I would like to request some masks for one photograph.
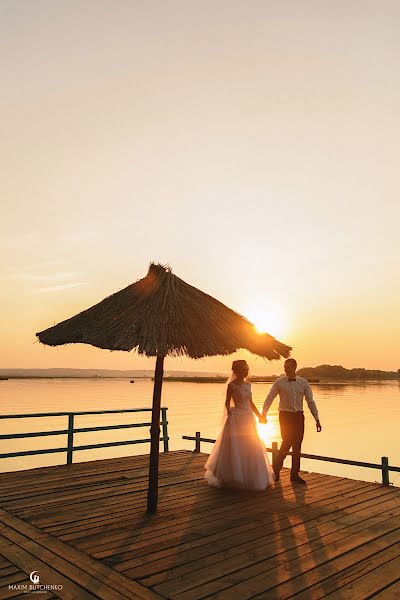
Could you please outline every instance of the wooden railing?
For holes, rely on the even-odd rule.
[[[393,466],[389,465],[388,457],[384,456],[381,457],[381,463],[372,463],[361,461],[322,456],[305,453],[301,453],[302,458],[349,465],[377,469],[381,470],[382,478],[382,485],[390,485],[389,476],[389,471],[400,472],[400,467]],[[200,448],[201,442],[209,443],[213,443],[217,440],[208,438],[201,437],[200,432],[196,432],[195,436],[182,436],[183,439],[195,441],[195,448],[194,452],[200,452]],[[273,442],[271,448],[267,447],[266,450],[272,453],[272,461],[274,464],[278,450],[278,446],[276,442]],[[289,452],[289,456],[293,453]]]
[[[68,425],[67,429],[36,432],[4,434],[0,434],[0,440],[10,440],[58,435],[67,435],[67,446],[47,449],[30,450],[14,452],[1,453],[0,458],[9,458],[22,456],[46,454],[66,452],[66,460],[67,464],[73,463],[73,453],[77,451],[134,444],[141,444],[150,442],[150,437],[143,439],[108,442],[75,446],[74,443],[74,433],[81,433],[147,427],[151,427],[151,422],[111,425],[92,427],[81,427],[75,428],[75,417],[85,415],[123,414],[128,413],[151,412],[152,408],[143,408],[141,409],[107,410],[103,411],[60,412],[0,415],[0,420],[10,419],[38,418],[68,416]],[[167,408],[162,407],[161,410],[162,417],[161,421],[162,433],[160,439],[163,443],[164,452],[169,451],[169,445],[167,413]]]

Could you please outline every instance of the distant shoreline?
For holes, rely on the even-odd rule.
[[[3,380],[38,379],[83,379],[88,380],[111,379],[124,379],[129,380],[134,378],[131,376],[115,376],[111,375],[109,376],[105,375],[99,376],[89,376],[75,375],[77,376],[69,375],[55,375],[51,376],[39,375],[12,375],[4,377],[0,375],[0,381]],[[135,376],[135,379],[151,379],[151,375],[145,376]]]
[[[134,379],[130,377],[112,376],[99,376],[95,377],[91,376],[11,376],[9,377],[0,377],[0,381],[17,381],[64,380],[79,381],[124,380],[128,383],[133,383],[136,381],[147,381],[152,382],[154,378],[147,376],[136,376]],[[331,378],[315,380],[317,379],[306,378],[309,383],[313,385],[339,385],[350,384],[354,385],[373,384],[377,384],[387,382],[398,382],[400,386],[400,379],[396,378],[362,379],[335,379]],[[224,384],[228,378],[210,377],[170,377],[166,376],[163,383],[185,383],[208,384]],[[257,377],[249,380],[253,384],[272,383],[278,378],[264,377]]]
[[[381,383],[389,381],[394,382],[398,381],[400,384],[400,380],[391,378],[383,379],[384,378],[376,379],[317,379],[307,378],[307,381],[311,384],[319,384],[323,385],[336,384],[356,384]],[[163,380],[166,382],[179,383],[217,383],[221,384],[226,382],[226,379],[214,378],[198,378],[190,377],[184,378],[167,377]],[[264,383],[273,383],[278,377],[270,378],[272,377],[257,377],[253,379],[251,377],[249,380],[251,384]]]
[[[125,379],[131,382],[152,379],[154,375],[154,371],[150,369],[140,370],[96,369],[53,368],[49,369],[34,369],[14,368],[6,369],[2,368],[0,372],[0,380],[32,380],[71,379],[75,380],[82,379],[90,380],[111,379]],[[400,371],[388,371],[359,368],[348,369],[340,365],[320,365],[316,367],[308,367],[300,368],[297,373],[299,377],[303,377],[311,383],[356,383],[386,381],[400,381]],[[203,383],[225,383],[229,375],[219,372],[201,372],[168,370],[164,374],[164,382]],[[273,383],[280,375],[273,375],[255,375],[250,377],[251,383]]]

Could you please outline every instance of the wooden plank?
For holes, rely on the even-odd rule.
[[[187,507],[187,510],[192,510],[197,508],[199,499],[202,499],[210,505],[220,503],[229,498],[232,503],[239,503],[244,500],[241,496],[230,493],[225,494],[213,494],[204,484],[194,485],[192,483],[190,488],[177,486],[177,493],[168,494],[164,495],[161,489],[160,502],[166,504],[165,510],[161,510],[158,515],[158,520],[162,519],[166,519],[168,514],[172,515],[181,509]],[[140,509],[146,505],[141,503],[133,502],[129,506],[127,517],[130,515],[132,519],[137,519],[138,515],[131,510],[132,505]],[[89,524],[86,519],[82,521],[83,526],[82,529],[86,529]],[[98,515],[92,520],[97,527]],[[250,496],[249,494],[248,498],[252,498],[261,497],[256,495]],[[100,512],[100,517],[105,515]],[[146,499],[143,496],[143,501]],[[127,510],[125,505],[125,512]]]
[[[284,512],[294,508],[292,506],[284,504],[282,507],[280,507],[278,512]],[[248,518],[249,522],[254,521],[255,514],[252,514],[248,516]],[[186,527],[188,522],[190,523],[190,519],[186,519],[184,523],[184,527],[183,532],[184,535],[185,527]],[[220,523],[222,517],[221,510],[218,510],[219,514],[217,515]],[[265,504],[261,504],[260,509],[261,511],[265,512]],[[231,510],[230,507],[225,507],[228,512]],[[171,527],[167,533],[171,534],[171,532],[172,524]],[[161,542],[157,539],[157,543]],[[182,534],[178,532],[180,536]],[[227,512],[227,516],[229,516],[228,514]],[[136,549],[137,551],[137,546]]]
[[[124,562],[116,566],[117,569],[125,570],[132,566],[130,558],[136,562],[137,557],[175,545],[181,541],[183,536],[187,539],[187,525],[175,531],[171,531],[172,527],[166,532],[160,532],[164,535],[155,537],[154,535],[149,534],[132,543],[132,534],[131,536],[130,555],[123,556]],[[243,524],[246,530],[264,525],[274,519],[274,516],[267,512],[266,516],[260,520],[257,516],[257,522],[253,513],[248,513],[246,517],[240,516],[238,518],[240,522],[230,523],[227,532],[223,533],[222,535],[231,535],[231,528],[236,525],[240,528]],[[198,531],[196,535],[190,534],[191,543],[197,537],[203,539],[202,543],[212,543],[216,539],[208,536],[217,533],[221,536],[221,519],[220,519],[208,525],[208,529],[202,529]],[[336,497],[320,502],[318,502],[318,511],[333,512],[336,510],[342,510],[343,507]],[[293,512],[296,507],[296,513],[300,519],[304,517],[298,511],[311,511],[315,512],[315,507],[306,506],[301,508],[286,503],[277,511],[281,513]],[[367,502],[373,498],[376,499],[377,492],[371,492],[364,496],[363,502]],[[348,506],[356,505],[357,501],[350,496],[347,501]],[[115,557],[114,551],[114,561],[122,557]],[[265,506],[261,508],[265,511]],[[315,517],[320,515],[314,514]],[[341,502],[345,502],[342,498]]]
[[[104,502],[95,502],[80,504],[76,502],[74,508],[75,522],[80,523],[89,519],[94,520],[105,515],[110,516],[110,510],[112,510],[112,514],[122,513],[132,514],[132,509],[135,508],[139,509],[145,506],[147,494],[143,491],[137,493],[131,494],[129,498],[129,506],[127,506],[126,499],[118,498],[118,502],[108,497]],[[35,512],[32,512],[29,519],[41,526],[54,527],[69,527],[74,523],[73,516],[65,513],[65,503],[58,507],[54,507],[44,511],[40,508]],[[206,486],[200,485],[195,486],[191,483],[184,482],[174,487],[164,487],[160,489],[159,498],[159,504],[164,503],[168,509],[168,503],[182,499],[189,499],[191,496],[211,493]],[[165,509],[159,513],[165,515]]]
[[[397,583],[400,579],[400,556],[398,556],[389,561],[353,582],[339,589],[342,596],[352,598],[352,600],[363,600],[385,589],[389,583]],[[336,594],[335,592],[328,595],[332,600]]]
[[[219,497],[213,494],[208,487],[199,479],[195,479],[195,485],[191,482],[185,481],[184,478],[181,482],[176,482],[174,486],[165,486],[160,489],[160,502],[167,502],[172,499],[176,500],[188,501],[191,496],[202,494],[208,494],[210,499]],[[110,513],[110,508],[117,510],[123,508],[128,512],[133,507],[140,507],[145,506],[146,494],[143,489],[138,493],[136,492],[130,495],[130,502],[128,508],[124,499],[119,499],[105,498],[104,500],[92,502],[91,504],[84,507],[84,511],[80,512],[85,519],[88,513],[95,516]],[[159,515],[164,515],[166,511],[160,511]],[[63,507],[56,510],[62,512]]]
[[[125,483],[142,483],[147,480],[147,468],[146,471],[140,471],[141,477],[139,477],[137,473],[135,474],[130,471],[125,474],[122,474],[116,481],[111,478],[100,480],[100,485],[104,484],[105,486],[108,482]],[[164,478],[173,474],[182,476],[190,472],[196,472],[201,480],[203,472],[202,469],[198,469],[195,464],[192,468],[178,469],[165,467],[162,475]],[[92,486],[91,485],[90,479],[89,482],[80,482],[80,487],[84,488]],[[137,486],[137,492],[142,493],[146,491]],[[53,489],[49,484],[45,490],[49,490]],[[60,488],[54,487],[55,491]]]
[[[201,586],[195,587],[182,593],[169,596],[180,600],[199,599],[211,594],[217,600],[227,600],[233,598],[240,600],[256,597],[259,599],[272,597],[276,600],[289,597],[308,587],[325,577],[326,578],[364,558],[375,554],[378,550],[400,542],[400,529],[393,529],[395,525],[384,528],[384,536],[380,525],[333,543],[325,547],[314,550],[312,541],[309,545],[309,552],[299,558],[298,551],[285,552],[268,560],[262,560],[248,568],[242,569]]]
[[[19,569],[10,563],[9,565],[4,567],[0,568],[0,578],[15,573],[19,571]]]
[[[121,482],[116,486],[96,486],[96,488],[83,488],[75,492],[73,496],[58,494],[59,500],[47,508],[54,513],[61,510],[68,499],[68,504],[75,504],[82,514],[87,514],[90,500],[94,507],[124,505],[124,498],[121,498],[120,489],[123,495],[129,494],[131,503],[140,506],[142,502],[146,497],[147,491],[146,487],[148,480],[140,481],[140,488],[138,482]],[[169,496],[183,496],[183,490],[190,491],[190,485],[193,490],[193,482],[199,482],[205,492],[205,486],[195,470],[184,475],[174,475],[172,482],[165,477],[160,478],[160,497],[165,498]],[[31,516],[38,512],[42,509],[42,515],[44,503],[37,503],[35,510],[30,510]],[[87,499],[83,506],[79,503],[84,495]],[[94,498],[90,498],[92,489],[95,493]],[[98,499],[105,499],[101,505],[98,501]],[[107,493],[99,494],[98,492],[103,490]],[[11,509],[15,506],[11,503]]]
[[[86,498],[82,504],[82,496],[85,492],[84,488],[77,498],[74,503],[79,510],[83,506],[89,511],[89,507],[106,505],[111,503],[115,506],[122,503],[126,506],[126,499],[124,495],[113,497],[106,493],[105,496],[102,500],[95,498],[90,500]],[[16,510],[14,505],[7,507],[14,512],[25,518],[33,516],[37,514],[44,514],[44,508],[38,507]],[[146,496],[145,481],[140,490],[131,488],[126,490],[128,492],[136,492],[132,500],[130,500],[130,505],[140,503],[142,498],[144,503]],[[46,512],[59,511],[63,509],[65,503],[64,500],[66,499],[61,496],[57,506],[46,506]],[[169,489],[166,485],[160,489],[160,497],[162,497],[165,489]],[[201,487],[203,488],[211,489],[201,480]],[[186,486],[191,485],[183,480],[178,486],[184,485]],[[223,493],[227,493],[226,489]]]
[[[152,587],[165,581],[186,576],[190,581],[190,573],[202,569],[208,569],[207,577],[211,578],[214,570],[218,575],[222,567],[221,563],[236,556],[241,569],[248,563],[255,562],[256,556],[260,554],[265,558],[267,546],[276,553],[276,546],[284,544],[286,550],[299,545],[306,544],[311,541],[320,539],[322,544],[329,543],[334,539],[338,539],[392,518],[388,516],[379,509],[375,508],[350,515],[345,519],[340,520],[334,518],[327,520],[311,519],[302,523],[292,522],[290,517],[278,528],[276,523],[269,527],[263,527],[255,531],[247,532],[233,539],[229,538],[213,544],[212,548],[198,548],[194,550],[177,553],[164,560],[155,560],[145,564],[135,570],[130,569],[128,573],[130,577],[141,580],[144,585]],[[394,514],[400,518],[400,505]],[[390,510],[386,505],[383,509]]]
[[[400,551],[398,545],[394,544],[361,561],[357,561],[349,567],[334,574],[312,586],[307,588],[302,592],[296,594],[296,600],[317,600],[325,597],[329,594],[336,592],[342,588],[363,578],[371,572],[390,561],[399,557]],[[400,577],[400,571],[395,578]],[[389,584],[389,580],[385,583]]]
[[[210,498],[216,498],[227,495],[231,498],[240,500],[243,495],[243,491],[241,496],[229,490],[220,491],[212,490],[201,480],[199,480],[199,485],[193,486],[193,483],[182,481],[174,487],[164,487],[160,489],[160,496],[159,501],[167,501],[173,498],[182,498],[187,500],[192,496],[200,494],[208,494]],[[121,506],[126,507],[126,503],[119,500],[116,502],[107,498],[105,501],[92,503],[89,509],[85,504],[85,508],[73,514],[86,516],[88,512],[92,515],[102,514],[102,512],[110,513],[108,509],[112,501],[113,510]],[[129,508],[133,506],[141,506],[146,500],[146,494],[143,489],[133,495],[130,501]],[[42,515],[49,515],[47,519],[54,523],[55,515],[63,512],[62,508],[51,508],[45,513],[38,513]],[[339,480],[335,485],[338,485],[349,480]],[[46,520],[40,520],[41,525],[46,524]],[[160,514],[164,515],[166,511],[160,511]],[[105,511],[101,508],[107,507]],[[317,485],[324,485],[317,482]],[[313,489],[315,486],[310,485]],[[253,497],[257,495],[253,493]]]
[[[121,503],[103,506],[96,509],[97,503],[91,503],[90,508],[86,509],[83,517],[72,521],[72,506],[62,506],[62,509],[57,508],[56,517],[50,509],[46,517],[42,511],[38,520],[35,516],[30,516],[29,520],[37,525],[46,526],[48,531],[60,533],[70,530],[74,532],[81,530],[88,531],[89,526],[102,527],[122,519],[126,525],[127,519],[132,522],[138,519],[137,509],[145,506],[146,498],[144,494],[139,500],[131,500]],[[167,518],[167,515],[177,513],[182,514],[181,507],[188,512],[188,504],[192,499],[195,504],[194,511],[199,512],[198,501],[201,497],[207,501],[212,501],[228,497],[231,503],[243,501],[240,497],[233,495],[224,495],[216,496],[203,485],[196,486],[179,484],[176,488],[165,490],[165,488],[161,489],[159,502],[160,510],[159,514],[160,518]]]
[[[35,555],[33,555],[15,543],[11,543],[10,540],[0,534],[0,544],[1,552],[7,556],[7,558],[20,568],[26,575],[35,570],[39,571],[43,582],[49,585],[62,585],[63,589],[58,591],[58,595],[62,598],[68,600],[94,600],[98,597],[90,593],[79,585],[76,584],[43,561]],[[6,528],[2,528],[2,532],[6,530]]]
[[[90,486],[94,481],[105,482],[115,480],[117,475],[117,481],[139,479],[138,474],[138,470],[143,476],[143,480],[147,480],[148,460],[146,456],[146,463],[142,464],[139,469],[135,468],[128,464],[124,466],[117,463],[113,467],[109,467],[106,473],[102,473],[103,468],[98,460],[90,464],[90,470],[85,476],[76,470],[77,465],[67,465],[58,467],[59,471],[57,476],[49,477],[47,471],[47,467],[35,470],[35,475],[29,478],[23,477],[23,472],[18,472],[18,477],[17,482],[7,482],[0,495],[3,506],[7,499],[12,499],[20,492],[25,495],[27,489],[31,489],[31,495],[40,495],[40,491],[46,492],[52,489],[56,490],[65,487],[77,487],[71,484],[76,483],[78,487],[86,483]],[[189,456],[183,459],[174,459],[168,462],[160,460],[160,468],[162,477],[170,471],[175,469],[181,473],[185,472],[186,466],[195,465]],[[4,474],[0,480],[4,482]]]
[[[151,600],[161,597],[137,583],[132,581],[101,563],[93,559],[42,531],[14,516],[0,509],[0,522],[4,525],[0,531],[3,537],[7,539],[10,545],[2,546],[2,552],[7,558],[26,572],[30,573],[34,569],[39,571],[39,566],[33,566],[38,563],[30,561],[31,567],[27,572],[28,567],[16,562],[13,553],[9,548],[19,548],[23,553],[28,553],[33,560],[61,573],[68,574],[76,584],[82,587],[91,597],[90,590],[94,588],[96,596],[108,600],[125,598]]]
[[[82,485],[91,485],[91,482],[99,480],[99,482],[112,483],[114,478],[115,469],[106,477],[103,475],[99,478],[99,473],[93,472],[90,477],[70,477],[65,474],[56,481],[45,480],[39,489],[42,493],[46,490],[56,488],[57,485],[62,486],[67,485],[71,482],[76,482]],[[184,462],[174,463],[176,462],[165,463],[160,470],[161,477],[167,477],[171,474],[182,475],[192,471],[197,473],[201,477],[204,472],[202,465],[193,462],[186,459]],[[139,483],[141,479],[147,479],[148,471],[147,465],[137,469],[130,468],[123,472],[118,470],[119,479],[134,480]],[[37,484],[34,481],[30,482],[24,482],[25,489],[32,485],[32,494],[36,495],[35,489]],[[7,495],[3,501],[7,501]],[[39,492],[38,497],[41,496]],[[46,483],[48,485],[42,485]]]
[[[49,490],[59,490],[73,488],[85,485],[89,485],[100,484],[120,480],[146,478],[148,473],[147,461],[141,465],[126,465],[124,469],[117,464],[112,471],[102,472],[101,468],[96,472],[93,467],[91,471],[85,474],[68,473],[68,477],[59,473],[57,477],[49,478],[42,478],[38,481],[33,480],[25,481],[24,476],[12,484],[9,483],[5,486],[0,487],[0,494],[1,502],[22,497],[26,493],[27,487],[34,484],[34,488],[30,489],[30,496],[38,495]],[[167,462],[161,460],[160,471],[160,476],[166,476],[170,473],[179,471],[180,473],[197,468],[200,474],[204,459],[180,459],[171,460]]]
[[[259,509],[256,513],[253,507],[246,504],[246,512],[235,516],[228,514],[226,520],[220,517],[216,522],[216,529],[211,523],[211,531],[221,532],[220,539],[228,536],[232,539],[232,543],[236,545],[236,539],[234,535],[244,532],[251,536],[258,532],[259,529],[267,527],[276,529],[280,522],[286,523],[290,519],[292,524],[305,522],[308,518],[315,519],[319,515],[315,513],[315,509],[310,507],[300,507],[287,504],[277,510],[273,510],[270,505],[260,505]],[[185,529],[187,538],[188,532],[201,531],[204,537],[209,535],[209,530],[202,528],[193,530],[193,525],[188,521],[189,530]],[[180,547],[176,548],[176,552],[181,551],[185,553],[189,551],[189,547],[194,547],[193,541],[189,543],[181,544]],[[213,544],[213,549],[217,541],[215,535],[211,538],[205,537],[203,544]],[[157,554],[157,560],[161,560],[160,547],[155,543],[155,550]],[[335,518],[335,512],[328,509],[328,518]],[[146,552],[147,558],[137,562],[142,565],[144,561],[151,560]],[[136,556],[138,548],[136,543],[135,548]],[[159,544],[161,540],[158,538],[157,543]],[[125,559],[128,555],[121,557]],[[227,532],[225,533],[225,523]],[[190,536],[193,540],[193,535]]]
[[[1,488],[23,481],[27,484],[45,479],[50,480],[68,476],[70,474],[81,474],[93,472],[94,470],[99,469],[104,472],[113,470],[117,461],[120,466],[128,466],[134,464],[144,463],[148,459],[148,455],[132,455],[132,456],[77,462],[70,465],[63,463],[57,465],[38,467],[31,469],[1,473]]]
[[[162,550],[158,547],[151,553],[131,559],[124,566],[129,563],[129,570],[125,571],[129,576],[133,576],[137,572],[133,570],[152,561],[158,561],[161,568],[163,559],[178,560],[179,553],[189,553],[194,549],[198,548],[199,556],[209,554],[208,547],[216,551],[220,548],[222,549],[231,547],[237,543],[236,535],[245,532],[251,540],[255,530],[266,526],[272,522],[265,519],[265,521],[257,521],[256,525],[252,529],[246,522],[243,526],[239,526],[226,531],[222,531],[210,536],[193,541],[180,543]],[[341,515],[334,511],[330,511],[326,514],[322,516],[315,515],[311,509],[306,513],[291,513],[289,517],[291,525],[302,524],[312,521],[319,523],[329,522],[331,520],[341,520]],[[378,511],[386,508],[387,504],[376,504],[375,498],[369,503],[363,504],[361,509],[356,505],[352,504],[345,519],[351,519],[352,515],[361,510],[367,511],[372,507]],[[279,526],[279,521],[275,522],[275,527]],[[119,564],[116,568],[120,568]]]
[[[400,530],[393,522],[400,517],[400,490],[316,473],[307,475],[309,484],[305,489],[290,485],[287,470],[283,470],[280,483],[259,494],[209,488],[203,479],[206,456],[185,452],[160,455],[161,469],[160,512],[152,517],[145,515],[148,454],[32,470],[23,476],[13,473],[0,483],[4,507],[29,520],[31,524],[6,513],[0,513],[2,541],[10,543],[46,564],[71,580],[64,571],[67,564],[79,574],[76,583],[90,594],[89,581],[94,579],[124,597],[198,599],[206,596],[237,600],[258,596],[276,600],[296,595],[302,600],[314,600],[348,587],[352,594],[357,580],[363,581],[374,573],[378,578],[373,593],[384,593],[382,582],[385,576],[393,577],[393,567],[397,567]],[[18,565],[10,572],[10,562],[1,563],[5,577],[18,575]],[[9,518],[18,519],[13,524],[4,522]]]
[[[195,587],[197,591],[201,585],[203,590],[207,583],[220,578],[222,570],[226,581],[232,573],[233,578],[246,571],[247,566],[251,570],[255,565],[257,571],[263,573],[272,565],[287,567],[294,558],[298,565],[308,565],[308,554],[312,548],[313,557],[322,556],[332,548],[354,544],[356,536],[359,540],[372,539],[384,532],[390,532],[396,527],[392,521],[381,521],[374,517],[370,520],[363,519],[349,528],[335,529],[335,524],[301,528],[297,527],[291,529],[291,535],[287,536],[268,536],[252,549],[225,559],[219,557],[216,563],[187,573],[153,587],[158,592],[169,597],[184,596],[183,592]],[[154,585],[158,577],[154,576],[143,581],[147,585]],[[214,584],[210,583],[207,587],[208,591]],[[171,577],[175,576],[177,572],[173,571]],[[400,541],[400,529],[398,535]]]
[[[305,597],[307,598],[312,597],[309,592],[309,586],[310,584],[324,580],[328,587],[330,578],[343,571],[356,565],[364,560],[369,564],[374,558],[375,554],[383,549],[398,546],[399,540],[398,529],[385,535],[380,536],[363,544],[354,544],[355,547],[349,552],[345,552],[337,556],[321,565],[317,560],[315,564],[310,564],[310,569],[306,569],[295,578],[273,589],[272,592],[277,599],[284,598],[295,593],[296,598],[300,590],[306,590]],[[353,598],[353,595],[343,595],[342,598]],[[265,592],[259,595],[262,599],[267,597]],[[322,595],[325,599],[326,594]]]
[[[225,513],[234,512],[236,503],[246,502],[246,504],[257,504],[261,509],[265,508],[265,502],[269,504],[272,499],[271,492],[264,495],[252,496],[230,495],[226,492],[221,491],[215,501],[205,502],[200,506],[195,506],[196,502],[183,507],[172,506],[169,515],[178,514],[182,515],[171,525],[167,513],[160,513],[157,518],[152,521],[145,520],[145,524],[151,524],[151,530],[148,534],[147,540],[159,529],[163,529],[167,523],[170,532],[179,529],[181,524],[186,525],[188,518],[184,516],[189,515],[189,519],[193,524],[198,515],[199,520],[210,520],[214,515],[218,519]],[[80,547],[85,548],[97,545],[98,538],[104,536],[105,531],[104,527],[84,528],[83,534],[72,533],[61,537],[66,540],[84,538],[80,543]],[[117,539],[127,539],[132,540],[132,529],[127,529],[128,520],[124,519],[122,532],[112,531],[113,528],[106,528],[108,542]],[[314,502],[330,495],[338,496],[341,490],[348,488],[356,489],[354,482],[350,482],[342,487],[334,486],[330,490],[325,486],[319,497],[312,498]],[[282,496],[276,496],[280,511],[289,510],[289,505],[279,501]],[[288,491],[287,498],[296,500],[295,495]],[[134,518],[129,522],[133,528],[136,524]],[[136,516],[136,522],[140,522]]]
[[[374,598],[376,600],[400,600],[400,581],[398,581],[383,590],[375,595]]]
[[[1,579],[1,585],[5,587],[8,587],[9,585],[21,583],[23,582],[26,583],[27,578],[26,574],[21,571],[18,569],[17,571],[11,574],[7,575],[3,575]]]
[[[229,598],[231,592],[236,593],[236,587],[240,588],[238,598],[249,598],[247,590],[251,590],[253,598],[255,591],[260,595],[256,598],[280,599],[294,594],[325,578],[325,579],[363,559],[373,556],[376,552],[399,542],[400,538],[399,529],[387,530],[391,527],[386,527],[382,530],[374,528],[335,543],[303,557],[299,562],[295,555],[289,564],[282,565],[280,572],[273,568],[269,571],[250,579],[238,586],[233,586],[229,592],[225,590],[214,597],[219,598]]]
[[[107,482],[97,486],[77,487],[67,490],[60,495],[59,490],[48,489],[47,492],[26,496],[15,499],[4,500],[0,503],[5,510],[11,509],[15,511],[22,508],[57,504],[68,499],[73,500],[82,495],[83,488],[89,500],[91,496],[98,497],[106,497],[113,493],[121,493],[139,491],[145,491],[147,484],[147,476],[143,473],[142,477],[130,480],[128,478],[118,482]],[[197,469],[193,469],[182,474],[178,474],[175,470],[170,473],[160,474],[160,487],[186,481],[197,480],[201,480],[202,476]]]
[[[137,466],[148,466],[149,454],[143,455],[135,455],[105,459],[77,462],[70,465],[64,464],[34,468],[26,470],[1,473],[0,490],[6,489],[11,486],[19,483],[27,485],[45,480],[50,481],[57,481],[63,478],[74,476],[82,476],[86,474],[101,473],[111,473],[118,469],[133,469]],[[193,456],[197,460],[207,459],[207,455],[203,454],[194,454],[189,451],[174,451],[167,453],[160,453],[160,466],[173,462],[181,462],[193,460]]]
[[[45,511],[40,510],[35,513],[18,515],[39,527],[58,534],[62,532],[66,533],[70,530],[74,531],[74,526],[79,527],[83,525],[100,524],[106,525],[119,519],[123,520],[130,517],[134,514],[138,517],[140,513],[144,514],[146,497],[144,493],[140,498],[133,496],[116,503],[110,503],[100,506],[94,501],[74,518],[77,508],[83,504],[66,505]],[[196,495],[200,495],[208,493],[200,485],[198,489],[192,483],[187,486],[180,485],[175,488],[161,490],[159,498],[160,513],[164,516],[174,503]]]
[[[4,499],[21,491],[26,492],[27,487],[35,485],[31,492],[66,486],[72,483],[89,484],[93,481],[112,480],[120,477],[137,478],[140,470],[146,476],[148,465],[148,461],[146,456],[146,463],[133,466],[129,464],[121,465],[118,459],[111,459],[116,462],[105,471],[101,461],[94,461],[90,463],[79,463],[71,465],[59,465],[54,475],[49,474],[50,467],[45,467],[33,470],[34,474],[28,478],[23,476],[26,471],[17,472],[17,481],[6,481],[6,485],[0,485],[1,494]],[[205,455],[192,455],[176,458],[175,452],[160,455],[160,471],[162,475],[175,467],[181,473],[189,469],[198,468],[199,474],[204,475]],[[90,465],[84,475],[77,468],[83,464]],[[2,475],[3,482],[7,479]],[[319,476],[328,478],[328,476]]]

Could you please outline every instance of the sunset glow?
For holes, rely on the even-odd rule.
[[[277,415],[270,415],[266,424],[257,423],[258,433],[265,443],[266,446],[270,447],[272,442],[279,442],[281,438],[280,435],[280,430],[279,423]]]
[[[3,326],[0,353],[2,367],[152,368],[154,361],[132,353],[104,351],[78,344],[52,349],[36,343],[35,333],[72,316],[146,275],[150,261],[169,263],[176,275],[249,318],[261,330],[291,346],[300,365],[341,364],[347,367],[397,369],[400,350],[398,244],[400,180],[398,176],[400,87],[394,80],[400,57],[400,2],[383,11],[380,3],[302,3],[235,2],[233,10],[224,3],[179,3],[179,11],[166,2],[151,3],[42,0],[38,3],[4,0],[1,24],[3,93],[0,98],[0,110],[4,123],[0,144],[2,209],[0,239]],[[166,369],[227,373],[233,356],[196,360],[168,358]],[[246,355],[253,373],[276,373],[282,367]]]
[[[245,311],[245,315],[256,327],[259,333],[268,333],[279,339],[284,339],[288,334],[287,327],[282,309],[277,306],[272,306],[266,298],[265,302],[261,301],[259,305],[254,305]]]

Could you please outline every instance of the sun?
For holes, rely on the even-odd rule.
[[[267,424],[263,424],[257,423],[258,434],[267,446],[270,446],[273,441],[279,442],[280,438],[280,429],[277,415],[269,415]]]
[[[284,336],[286,332],[285,320],[283,312],[281,308],[272,306],[268,303],[263,306],[254,306],[250,307],[245,311],[245,315],[255,326],[259,333],[267,333],[278,338]]]

